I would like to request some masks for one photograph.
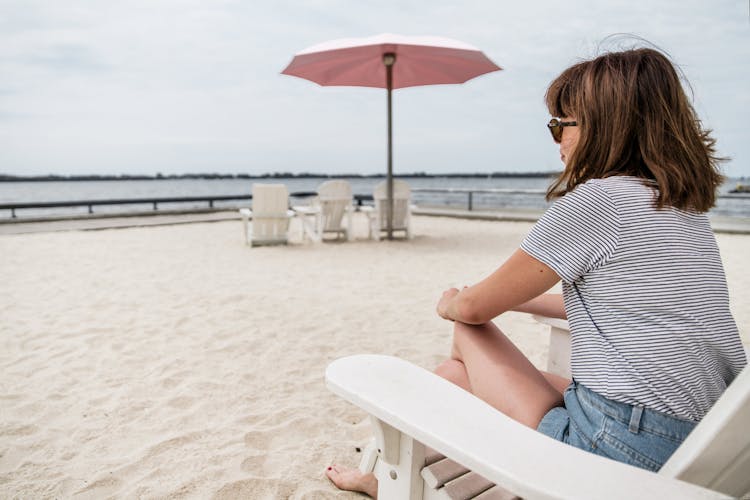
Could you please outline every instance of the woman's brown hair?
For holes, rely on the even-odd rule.
[[[704,130],[681,84],[675,67],[665,55],[651,48],[640,48],[619,52],[608,53],[568,68],[550,84],[544,99],[551,114],[558,117],[575,117],[580,131],[577,146],[567,160],[566,167],[547,192],[548,199],[561,196],[590,179],[621,175],[630,175],[655,182],[659,192],[654,204],[659,208],[666,206],[701,212],[709,210],[715,203],[716,189],[724,181],[717,165],[724,160],[715,154],[715,141],[710,135],[710,130]]]

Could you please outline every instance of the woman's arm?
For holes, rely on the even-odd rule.
[[[518,249],[503,265],[489,276],[477,284],[460,291],[454,288],[445,291],[438,304],[437,311],[442,318],[470,324],[482,324],[507,311],[526,306],[528,302],[542,294],[558,282],[560,278],[550,267],[520,249]]]
[[[514,308],[513,311],[521,312],[554,318],[567,319],[562,294],[549,294],[545,293],[522,304]]]

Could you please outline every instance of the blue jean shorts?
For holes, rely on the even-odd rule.
[[[681,419],[659,412],[607,399],[574,381],[564,392],[564,407],[553,408],[542,419],[536,430],[555,439],[584,450],[622,462],[652,471],[658,471],[697,424],[697,422]]]

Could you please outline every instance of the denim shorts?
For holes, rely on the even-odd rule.
[[[698,423],[682,419],[659,412],[607,399],[574,381],[564,392],[564,407],[553,408],[542,419],[536,430],[555,439],[584,450],[622,462],[652,471],[658,471]]]

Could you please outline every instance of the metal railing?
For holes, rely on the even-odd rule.
[[[523,195],[535,195],[544,196],[547,190],[531,189],[504,189],[500,188],[488,189],[460,188],[412,188],[411,191],[416,193],[423,192],[429,192],[451,194],[467,194],[467,210],[472,211],[474,207],[474,194]],[[750,194],[721,194],[716,197],[722,199],[745,199],[750,200]]]
[[[527,194],[544,196],[547,191],[535,189],[504,189],[500,188],[488,189],[460,188],[412,188],[412,192],[429,192],[451,194],[467,194],[467,208],[469,211],[473,210],[474,193],[483,194],[499,194],[512,195]]]
[[[115,205],[136,205],[140,204],[151,205],[154,211],[158,210],[159,204],[174,203],[207,203],[209,209],[214,208],[214,202],[237,201],[252,201],[252,195],[248,194],[240,195],[205,196],[195,197],[172,197],[150,198],[81,200],[48,202],[12,203],[0,203],[0,210],[10,210],[12,218],[17,218],[16,209],[59,208],[87,206],[89,214],[94,214],[94,206]],[[534,195],[543,196],[547,191],[536,189],[503,189],[499,188],[491,189],[457,188],[412,188],[412,192],[419,193],[465,194],[467,198],[467,209],[470,211],[474,209],[474,194],[513,195]],[[363,206],[363,201],[373,201],[373,195],[356,194],[352,196],[357,207]],[[727,199],[750,200],[750,194],[722,194],[717,197],[721,199]],[[290,198],[304,198],[316,196],[316,192],[312,191],[290,192]]]
[[[53,208],[79,207],[84,206],[88,208],[88,213],[93,215],[95,206],[116,205],[151,205],[154,211],[158,210],[159,204],[174,203],[207,203],[209,209],[214,208],[214,202],[235,201],[252,201],[252,195],[244,194],[240,195],[206,196],[196,197],[172,197],[150,198],[81,200],[46,202],[12,203],[0,203],[0,210],[11,210],[11,218],[17,218],[16,210],[23,209]],[[316,196],[317,192],[311,191],[289,193],[290,198],[304,198]],[[353,195],[357,205],[361,206],[363,201],[369,201],[373,199],[372,195]]]
[[[246,195],[231,195],[229,196],[195,197],[142,198],[134,199],[112,199],[90,200],[81,200],[50,202],[10,203],[0,204],[0,209],[11,210],[11,214],[12,218],[17,218],[16,210],[21,209],[44,208],[57,208],[87,206],[89,214],[94,214],[93,207],[107,205],[124,205],[151,204],[154,210],[158,210],[158,204],[163,203],[208,202],[209,208],[213,208],[215,201],[250,200],[253,197]]]

